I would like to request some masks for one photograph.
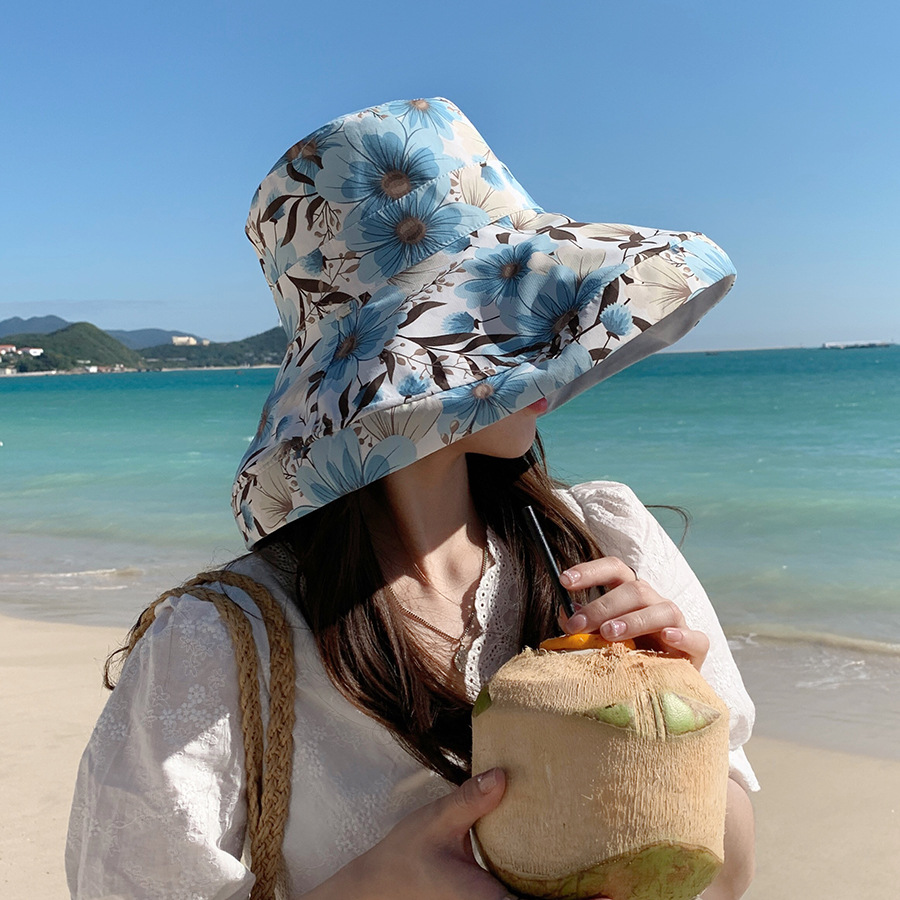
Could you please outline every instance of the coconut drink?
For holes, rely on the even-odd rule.
[[[728,709],[689,661],[615,644],[579,652],[525,651],[506,663],[482,690],[473,710],[473,772],[502,767],[508,782],[501,805],[477,822],[475,832],[485,861],[494,875],[519,894],[543,898],[586,898],[601,895],[617,900],[691,900],[709,884],[722,864],[728,759]]]

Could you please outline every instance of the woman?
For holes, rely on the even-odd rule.
[[[293,664],[291,779],[282,853],[292,897],[503,898],[509,893],[472,860],[468,829],[503,798],[503,772],[493,771],[469,778],[471,702],[481,685],[508,657],[557,630],[556,594],[539,552],[522,526],[522,506],[537,507],[556,557],[567,565],[561,581],[582,605],[562,627],[640,643],[690,659],[731,706],[732,758],[725,865],[707,898],[739,897],[752,870],[752,817],[745,790],[756,782],[740,747],[749,735],[753,711],[708,600],[679,553],[627,487],[599,482],[559,491],[545,472],[535,425],[538,415],[682,335],[726,292],[734,276],[726,256],[702,235],[579,223],[539,209],[455,105],[440,99],[390,103],[335,120],[292,147],[267,176],[253,201],[248,227],[291,344],[235,483],[232,506],[251,553],[232,564],[217,586],[246,612],[262,664],[264,702],[276,689],[265,677],[281,631],[266,631],[256,585],[266,588],[286,617]],[[131,653],[81,764],[66,857],[73,897],[246,898],[255,878],[242,860],[255,780],[247,777],[234,647],[216,606],[188,594],[166,599]]]

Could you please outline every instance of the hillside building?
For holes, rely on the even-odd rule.
[[[0,355],[14,354],[19,356],[27,354],[33,357],[37,357],[42,356],[44,352],[43,348],[25,347],[17,348],[17,345],[7,344],[0,344]]]

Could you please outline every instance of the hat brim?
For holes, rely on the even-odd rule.
[[[725,253],[700,234],[584,223],[530,209],[487,224],[394,277],[371,297],[360,282],[325,316],[310,315],[291,344],[263,412],[258,433],[239,468],[233,494],[234,512],[249,547],[286,524],[546,397],[552,410],[590,387],[683,337],[729,290],[735,273]],[[315,309],[330,288],[326,281],[294,277],[290,271],[278,286],[298,293],[290,300],[300,309]]]
[[[723,299],[733,285],[736,275],[728,275],[706,288],[700,290],[681,306],[654,326],[638,335],[609,358],[605,366],[596,366],[558,390],[549,399],[548,411],[552,411],[584,391],[654,353],[673,345],[695,327],[703,316]]]

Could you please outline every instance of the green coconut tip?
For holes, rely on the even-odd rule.
[[[687,846],[675,843],[661,842],[601,863],[584,871],[560,878],[543,878],[539,876],[518,875],[496,868],[492,869],[499,879],[515,891],[546,900],[583,900],[601,895],[616,900],[693,900],[710,884],[721,867],[722,861],[706,848]]]
[[[472,717],[475,718],[489,708],[492,702],[487,686],[484,686],[478,694],[473,706]]]
[[[634,714],[631,704],[624,702],[619,702],[605,707],[592,709],[587,712],[587,715],[602,722],[620,728],[632,728],[634,724]]]
[[[701,730],[716,720],[719,716],[719,712],[695,700],[690,700],[672,692],[663,692],[659,698],[663,717],[668,733],[678,735]]]

